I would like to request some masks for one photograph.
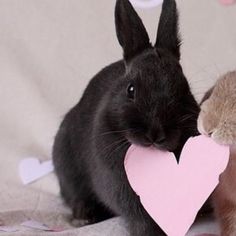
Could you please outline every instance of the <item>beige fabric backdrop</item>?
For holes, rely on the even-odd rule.
[[[29,217],[52,224],[57,224],[70,227],[66,222],[69,212],[62,204],[58,196],[59,192],[55,176],[52,174],[28,186],[23,186],[18,175],[18,165],[20,160],[29,156],[34,156],[43,161],[51,158],[51,148],[56,131],[63,116],[78,100],[91,77],[103,67],[112,62],[121,58],[121,50],[116,39],[113,18],[115,0],[23,0],[0,0],[0,148],[0,219],[4,220],[6,224],[17,224]],[[182,51],[182,64],[196,97],[200,99],[202,95],[214,82],[219,75],[236,68],[236,6],[228,7],[221,6],[217,0],[183,0],[178,2],[180,10],[180,25],[183,42]],[[124,229],[117,219],[105,223],[80,230],[72,229],[59,235],[124,235]],[[160,8],[155,8],[147,10],[138,10],[153,40],[155,38]],[[18,232],[19,236],[27,233]]]

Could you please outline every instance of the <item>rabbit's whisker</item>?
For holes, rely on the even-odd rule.
[[[104,147],[99,153],[101,155],[105,154],[103,153],[106,152],[107,150],[111,150],[112,149],[121,143],[125,141],[128,141],[124,138],[117,140]]]
[[[130,143],[126,140],[125,140],[121,142],[113,149],[113,151],[109,153],[109,154],[106,158],[108,159],[117,151],[121,148],[124,147],[124,146],[129,144]]]
[[[188,115],[184,116],[177,122],[180,124],[187,121],[187,120],[191,121],[189,120],[195,120],[196,118],[197,117],[193,114]]]
[[[124,133],[128,131],[132,131],[134,129],[127,129],[123,130],[115,131],[110,131],[102,133],[98,135],[93,136],[92,135],[91,140],[97,139],[95,138],[99,138],[106,135],[115,134],[120,134]]]

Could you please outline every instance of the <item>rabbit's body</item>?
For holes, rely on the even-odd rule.
[[[102,111],[100,109],[103,105],[103,98],[107,96],[107,92],[110,92],[110,87],[114,85],[121,74],[124,73],[124,63],[120,61],[106,68],[102,71],[92,80],[84,93],[84,95],[80,102],[67,114],[63,121],[56,137],[53,151],[54,163],[58,175],[61,177],[65,174],[65,179],[59,177],[62,195],[70,206],[75,209],[75,218],[77,213],[74,204],[79,203],[74,198],[79,190],[81,188],[81,195],[85,195],[85,199],[91,199],[86,193],[93,189],[91,177],[87,172],[91,173],[93,175],[98,179],[101,177],[98,168],[100,165],[93,161],[100,161],[97,159],[90,161],[93,157],[99,155],[99,152],[93,152],[94,148],[91,148],[91,145],[96,143],[96,141],[102,141],[106,136],[100,135],[96,132],[102,124],[98,121],[95,121]],[[71,177],[76,179],[71,183],[72,189],[67,182]],[[107,155],[111,149],[109,149],[103,153]],[[73,186],[76,181],[78,178],[78,185]],[[92,124],[96,122],[96,127]],[[85,182],[85,186],[81,184]],[[91,195],[94,195],[92,190]],[[66,175],[68,175],[68,180],[66,176]],[[70,190],[68,192],[66,188]]]
[[[124,133],[112,132],[112,128],[103,125],[104,109],[108,100],[106,98],[119,78],[125,71],[124,62],[121,61],[106,68],[91,81],[78,105],[71,110],[66,116],[55,139],[55,145],[53,154],[55,167],[58,176],[62,195],[68,204],[73,210],[73,217],[79,219],[78,224],[99,222],[115,215],[122,215],[131,219],[133,212],[137,212],[137,217],[132,219],[134,225],[139,222],[145,217],[147,223],[145,227],[143,222],[140,230],[139,225],[133,226],[132,235],[157,235],[161,232],[140,204],[139,199],[130,187],[123,167],[125,154],[130,144],[122,137]],[[110,158],[112,154],[116,157],[112,159]],[[110,157],[109,162],[105,160]],[[93,89],[96,88],[96,93]]]
[[[200,133],[211,136],[217,143],[230,146],[230,159],[226,169],[220,178],[220,182],[213,195],[212,195],[215,211],[220,223],[222,236],[236,236],[236,72],[230,72],[218,80],[216,84],[203,100],[201,108],[202,108],[198,120],[198,126]]]
[[[80,101],[66,116],[56,136],[53,151],[53,159],[63,198],[72,209],[74,218],[80,219],[79,223],[84,224],[98,222],[114,215],[121,215],[127,222],[132,236],[148,236],[165,235],[144,209],[138,197],[129,185],[124,166],[124,160],[127,149],[133,143],[144,146],[153,145],[161,149],[172,151],[178,156],[185,142],[189,137],[197,134],[197,119],[199,108],[190,90],[179,63],[179,45],[177,24],[178,24],[175,0],[164,0],[155,48],[150,44],[148,36],[141,20],[132,7],[128,0],[117,0],[116,7],[116,21],[117,35],[124,52],[124,59],[105,68],[92,79],[85,91]]]

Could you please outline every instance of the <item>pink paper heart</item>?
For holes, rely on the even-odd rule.
[[[186,143],[182,151],[179,164],[177,164],[174,154],[169,152],[165,152],[152,148],[145,148],[133,145],[128,149],[125,159],[125,169],[131,186],[140,198],[142,204],[149,214],[168,236],[184,236],[192,225],[199,210],[218,184],[219,180],[219,176],[225,169],[229,160],[229,147],[217,145],[211,138],[203,136],[190,138]]]

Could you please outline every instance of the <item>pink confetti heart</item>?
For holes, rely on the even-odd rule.
[[[195,235],[198,236],[219,236],[215,234],[201,234],[199,235]]]
[[[45,231],[60,232],[65,230],[61,227],[60,226],[50,227],[47,225],[43,223],[33,220],[29,220],[27,221],[26,221],[22,223],[21,222],[21,226],[27,227],[28,228],[40,230]]]
[[[6,227],[8,226],[0,226],[0,232],[4,232],[11,233],[19,231],[18,229],[12,226]]]
[[[220,0],[220,3],[224,5],[230,5],[235,3],[235,0]]]
[[[219,180],[219,176],[225,169],[229,160],[229,147],[217,145],[211,138],[203,136],[190,138],[186,143],[182,151],[179,164],[177,164],[174,154],[169,152],[165,152],[152,148],[145,148],[132,145],[127,152],[125,159],[125,168],[130,185],[139,196],[142,204],[149,214],[168,236],[184,236],[187,232],[194,221],[199,210],[218,184]]]

